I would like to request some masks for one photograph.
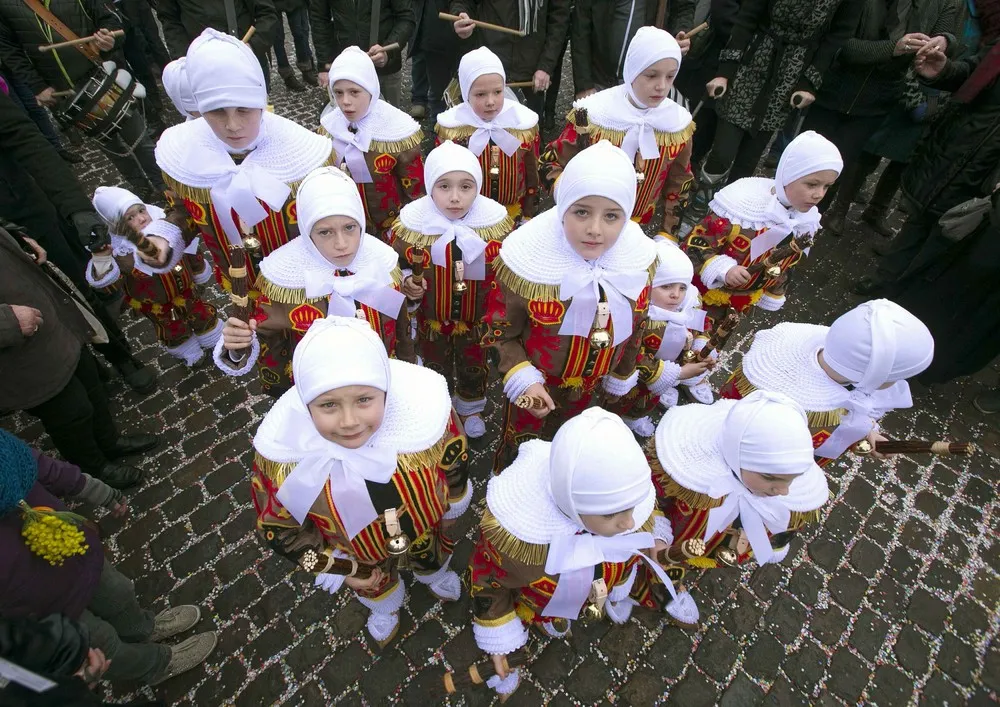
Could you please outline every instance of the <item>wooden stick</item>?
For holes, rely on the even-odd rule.
[[[927,453],[939,455],[972,456],[976,450],[975,444],[967,442],[927,441],[910,439],[912,440],[881,440],[876,443],[874,451],[883,454]],[[860,454],[870,454],[873,450],[867,440],[862,440],[851,447],[854,452]]]
[[[780,264],[783,260],[812,246],[813,242],[813,235],[807,233],[794,238],[787,245],[774,248],[762,259],[748,266],[747,269],[750,275],[754,275],[766,269]]]
[[[241,40],[244,44],[248,44],[250,40],[254,35],[256,31],[255,26],[251,25]]]
[[[96,41],[97,37],[96,34],[91,36],[45,45],[40,45],[38,48],[40,52],[45,52],[63,48],[81,45]],[[111,31],[111,35],[115,37],[121,37],[126,33],[120,29]]]
[[[534,86],[534,81],[519,81],[517,82],[511,82],[506,84],[506,87],[513,88],[530,88]]]
[[[696,353],[696,361],[704,361],[709,358],[711,352],[722,348],[731,334],[740,321],[740,315],[732,307],[722,321],[716,325],[709,339],[704,347]]]
[[[382,47],[382,50],[387,53],[390,51],[395,51],[400,49],[400,45],[397,41],[389,44]]]
[[[59,91],[52,93],[53,97],[61,98],[71,96],[76,93],[75,89],[69,89],[65,90]]]
[[[422,287],[426,284],[423,275],[425,268],[426,251],[422,248],[414,246],[411,251],[413,260],[412,265],[412,275],[415,284]]]
[[[547,405],[543,398],[527,395],[521,395],[514,401],[514,405],[519,408],[529,410],[541,410],[547,408]]]
[[[662,565],[679,564],[684,563],[687,559],[704,556],[705,552],[705,544],[701,539],[693,538],[673,545],[669,548],[660,552],[656,558],[657,562]]]
[[[497,673],[492,660],[488,660],[479,663],[473,664],[464,672],[446,672],[443,678],[443,683],[446,694],[454,694],[459,691],[477,685],[484,684]],[[521,649],[504,656],[504,664],[508,671],[525,665],[529,657],[526,650]]]
[[[521,37],[525,36],[525,32],[520,30],[472,19],[469,20],[474,23],[476,27],[489,30],[510,34]],[[438,15],[440,19],[452,22],[460,21],[460,17],[449,13],[439,12]]]
[[[708,28],[709,26],[709,22],[703,22],[689,31],[683,33],[685,39],[689,39]]]

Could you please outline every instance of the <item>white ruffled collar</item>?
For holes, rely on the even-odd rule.
[[[260,264],[260,272],[269,281],[277,286],[293,289],[303,289],[306,285],[307,273],[314,272],[328,273],[337,270],[345,269],[356,275],[370,275],[375,279],[384,279],[398,266],[398,256],[392,247],[369,234],[365,233],[354,259],[349,266],[341,268],[329,262],[308,246],[308,236],[301,236],[280,247],[262,260]]]
[[[655,447],[658,460],[665,472],[682,487],[697,493],[710,495],[710,489],[721,480],[729,479],[733,474],[723,456],[721,445],[721,432],[728,413],[737,401],[722,399],[710,405],[688,405],[669,409],[656,428]],[[808,471],[796,478],[790,485],[788,495],[770,498],[756,497],[757,502],[781,504],[793,512],[809,512],[819,508],[829,500],[829,489],[824,472],[814,463]]]
[[[203,117],[168,128],[157,142],[155,153],[157,164],[168,176],[184,185],[194,188],[210,189],[233,170],[235,163],[225,146],[214,134]],[[282,183],[291,184],[299,182],[310,172],[326,163],[330,157],[332,146],[330,139],[313,132],[285,118],[264,111],[262,118],[261,134],[255,149],[247,155],[241,164],[258,166]]]
[[[820,225],[820,213],[816,207],[811,208],[809,212],[803,213],[783,206],[774,192],[774,180],[761,177],[750,177],[740,179],[728,185],[716,193],[709,206],[712,212],[743,228],[759,231],[782,224],[787,225],[792,233],[797,234],[818,232]]]
[[[472,229],[481,229],[493,227],[502,222],[508,215],[507,208],[490,198],[478,195],[468,213],[458,222]],[[441,215],[429,194],[404,205],[399,214],[399,221],[405,228],[418,233],[423,233],[423,228],[433,216]]]
[[[505,128],[523,131],[530,130],[538,125],[538,115],[509,96],[505,96],[504,107],[493,122],[501,121]],[[468,116],[472,106],[462,103],[438,114],[437,121],[442,127],[452,129],[475,126]],[[502,115],[504,120],[500,121]]]
[[[394,359],[389,361],[391,384],[387,394],[385,414],[381,425],[369,441],[367,446],[394,450],[398,454],[409,454],[421,452],[431,448],[442,438],[450,418],[452,405],[446,382],[442,376],[428,369]],[[296,389],[292,388],[283,394],[264,418],[254,437],[253,444],[257,452],[270,461],[283,464],[299,462],[303,457],[302,447],[319,437],[306,406],[302,402]]]
[[[411,137],[420,130],[420,125],[405,112],[380,99],[371,106],[367,115],[355,124],[359,134],[363,133],[371,140],[386,142],[397,142]],[[336,103],[332,102],[324,108],[319,122],[330,135],[335,134],[335,129],[340,125],[346,127],[349,123]]]
[[[657,257],[655,244],[634,221],[628,220],[618,240],[613,247],[593,263],[588,263],[573,250],[566,239],[555,208],[551,208],[518,228],[508,236],[500,250],[500,257],[505,265],[516,275],[530,282],[543,285],[559,285],[569,270],[580,268],[591,269],[594,264],[612,272],[632,272],[648,270]]]
[[[692,116],[688,110],[668,98],[656,108],[648,109],[639,109],[630,102],[624,85],[618,85],[601,91],[574,102],[573,107],[586,109],[589,121],[604,128],[624,132],[644,121],[648,126],[661,133],[676,133],[685,129],[692,123]]]

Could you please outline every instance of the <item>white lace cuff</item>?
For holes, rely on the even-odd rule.
[[[480,415],[484,412],[486,405],[486,398],[481,398],[476,400],[468,401],[456,396],[453,400],[453,404],[456,412],[463,417],[467,417],[473,415]]]
[[[529,635],[520,618],[512,611],[507,617],[508,620],[498,624],[494,621],[488,626],[482,624],[474,619],[473,626],[474,637],[480,649],[491,655],[505,655],[513,652],[523,647],[528,641]]]
[[[691,349],[696,352],[701,351],[708,343],[708,338],[696,337],[692,344]],[[714,349],[709,355],[713,360],[718,360],[718,349]],[[686,383],[689,381],[683,381]]]
[[[221,338],[217,341],[213,350],[213,359],[217,366],[225,375],[233,377],[243,376],[252,370],[260,353],[260,345],[256,335],[254,333],[251,343],[250,353],[242,364],[234,362],[229,356],[229,352],[224,347],[224,340]]]
[[[472,487],[471,480],[467,480],[466,490],[463,496],[457,501],[450,502],[450,508],[442,517],[443,519],[452,520],[459,518],[467,511],[471,504],[472,496]]]
[[[775,297],[764,292],[756,304],[757,307],[767,311],[775,312],[782,308],[786,300],[786,296]]]
[[[648,384],[649,391],[654,395],[663,395],[668,389],[676,387],[678,383],[681,370],[681,365],[671,361],[662,361],[661,372],[658,378]]]
[[[624,599],[616,601],[609,599],[605,606],[605,611],[609,619],[617,625],[621,625],[627,622],[631,616],[632,610],[636,602],[627,596]]]
[[[204,269],[201,272],[193,274],[193,281],[198,285],[203,285],[209,283],[213,278],[213,268],[211,264],[206,261]]]
[[[726,255],[718,255],[709,259],[702,268],[699,274],[702,282],[707,289],[719,289],[725,287],[725,277],[729,270],[738,265],[737,261],[731,257]]]
[[[92,256],[85,273],[88,284],[95,288],[101,288],[110,286],[121,277],[121,273],[119,265],[113,256],[97,256]],[[110,266],[110,270],[100,277],[96,274],[98,270]]]
[[[200,347],[207,349],[213,349],[221,339],[224,328],[224,324],[221,319],[217,319],[216,324],[213,329],[202,334],[197,335],[197,340]]]
[[[511,401],[517,400],[532,385],[539,383],[544,384],[545,380],[544,376],[541,371],[528,362],[526,362],[513,369],[506,377],[504,383],[504,394]]]
[[[638,381],[638,370],[634,370],[631,375],[624,379],[619,378],[611,374],[605,375],[602,379],[602,385],[605,391],[610,395],[620,397],[626,395],[634,388]]]
[[[398,612],[402,605],[406,595],[405,588],[402,578],[400,578],[395,586],[389,591],[374,599],[360,596],[356,592],[356,597],[361,604],[367,608],[374,614],[392,614]]]
[[[654,527],[652,531],[653,538],[664,541],[668,545],[673,545],[674,539],[671,525],[668,519],[659,512],[654,515]]]

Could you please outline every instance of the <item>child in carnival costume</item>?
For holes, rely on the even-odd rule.
[[[152,322],[159,342],[169,354],[192,366],[202,360],[205,349],[212,350],[221,337],[223,328],[215,307],[202,299],[196,287],[211,280],[211,267],[197,256],[198,237],[187,241],[181,228],[166,219],[166,213],[158,206],[146,204],[130,191],[117,187],[97,187],[93,200],[94,207],[108,225],[112,245],[92,255],[86,271],[87,280],[94,287],[106,289],[121,281],[127,304]],[[127,230],[143,235],[160,249],[160,260],[153,261],[139,251],[129,239],[122,235]],[[202,269],[194,270],[191,263],[199,263]]]
[[[721,400],[711,405],[684,405],[668,410],[657,427],[656,434],[646,453],[658,492],[659,507],[671,524],[674,547],[683,549],[692,541],[703,541],[704,553],[690,553],[690,559],[668,566],[670,577],[678,583],[690,568],[713,568],[745,563],[752,558],[760,565],[783,560],[788,553],[790,537],[806,523],[818,521],[820,508],[829,500],[829,491],[824,472],[815,464],[805,411],[789,397],[776,393],[759,391],[740,401]],[[633,591],[633,597],[643,605],[657,606],[658,579],[645,575]]]
[[[447,141],[429,152],[425,167],[430,193],[404,207],[391,232],[392,243],[407,274],[401,290],[414,305],[418,354],[424,363],[454,383],[455,403],[470,438],[478,438],[486,432],[481,415],[485,409],[488,373],[485,351],[480,342],[486,313],[486,297],[495,287],[492,266],[503,240],[512,231],[513,223],[503,205],[480,194],[482,176],[474,155],[468,149]]]
[[[783,152],[774,179],[751,177],[740,179],[717,192],[709,205],[710,211],[686,238],[682,246],[694,263],[696,275],[694,281],[702,295],[702,301],[708,314],[706,331],[695,344],[697,350],[704,346],[711,328],[723,318],[730,307],[742,314],[754,305],[768,311],[778,311],[784,304],[790,269],[800,261],[805,253],[795,252],[779,262],[751,274],[748,266],[763,262],[774,248],[797,236],[816,233],[820,227],[820,215],[817,206],[844,167],[841,157],[833,143],[815,132],[809,131],[797,136]]]
[[[244,375],[256,366],[264,391],[276,396],[291,388],[293,351],[312,324],[326,316],[349,316],[366,322],[381,339],[389,355],[413,361],[413,350],[404,296],[399,292],[402,276],[395,251],[376,237],[365,233],[366,220],[361,198],[352,180],[336,167],[323,167],[309,174],[300,185],[296,204],[302,235],[265,257],[259,265],[260,274],[255,287],[262,295],[249,322],[232,316],[227,321],[222,340],[215,349],[215,361],[223,372],[232,376]]]
[[[345,49],[333,62],[329,71],[330,104],[324,109],[320,119],[320,132],[332,138],[335,152],[357,185],[364,204],[366,218],[374,234],[382,240],[404,206],[425,194],[421,144],[423,134],[419,124],[405,112],[380,99],[380,82],[370,55],[354,46]]]
[[[672,598],[665,608],[671,618],[685,625],[697,623],[699,613],[689,593],[676,594],[662,569],[646,554],[668,548],[674,539],[665,518],[655,511],[655,490],[643,452],[620,418],[600,408],[590,408],[562,426],[551,443],[533,439],[521,446],[514,464],[489,481],[480,536],[470,562],[470,590],[473,600],[473,631],[478,646],[493,657],[499,676],[488,683],[503,695],[517,689],[517,671],[504,675],[502,657],[523,647],[529,638],[525,623],[545,636],[560,637],[567,634],[573,621],[584,616],[608,616],[615,624],[627,623],[635,603],[629,595],[642,566],[661,576]]]
[[[156,159],[173,198],[182,201],[213,257],[218,282],[229,292],[235,248],[246,249],[249,282],[256,281],[258,260],[299,235],[294,196],[301,180],[310,172],[333,161],[331,140],[267,111],[267,92],[261,67],[251,49],[234,37],[208,28],[190,45],[184,69],[201,117],[166,129],[156,145]]]
[[[807,411],[817,461],[822,468],[831,463],[858,442],[866,439],[872,443],[885,439],[880,433],[879,419],[891,410],[913,407],[907,379],[919,374],[931,364],[934,353],[934,340],[928,328],[912,314],[892,301],[881,299],[861,304],[835,320],[831,326],[787,322],[757,333],[749,350],[719,393],[725,398],[739,399],[760,389],[783,393],[793,399]]]
[[[466,472],[467,444],[457,415],[453,411],[444,378],[428,369],[389,359],[379,338],[367,324],[354,318],[331,317],[316,322],[296,349],[293,360],[295,387],[284,394],[267,414],[254,438],[255,456],[252,485],[259,534],[277,552],[315,576],[315,584],[332,594],[346,583],[370,613],[366,628],[380,647],[391,641],[399,628],[399,610],[406,596],[399,563],[412,567],[413,577],[443,601],[458,600],[461,587],[457,574],[449,569],[453,544],[444,529],[467,509],[472,495]]]
[[[606,395],[611,401],[628,393],[638,383],[637,361],[656,258],[656,246],[630,218],[635,200],[636,174],[628,157],[607,141],[603,141],[581,152],[567,167],[555,189],[556,206],[520,227],[504,243],[495,264],[498,287],[490,294],[488,315],[489,327],[482,341],[497,350],[507,403],[504,415],[503,434],[494,466],[495,473],[511,463],[521,442],[534,438],[551,439],[560,425]],[[525,409],[514,404],[523,399],[541,403]]]
[[[500,58],[485,46],[462,55],[458,74],[463,102],[438,115],[436,129],[438,143],[449,140],[468,147],[478,158],[482,172],[481,193],[504,205],[513,219],[532,218],[537,214],[539,181],[538,162],[540,139],[537,114],[517,101],[505,87],[506,74]]]
[[[658,402],[666,409],[678,403],[678,385],[684,385],[708,388],[708,403],[712,401],[711,389],[705,379],[714,364],[712,360],[684,362],[683,357],[693,341],[693,332],[700,332],[704,325],[705,312],[700,309],[697,290],[691,286],[693,267],[688,257],[672,242],[662,239],[656,243],[658,256],[657,267],[653,280],[647,317],[640,325],[643,331],[639,365],[639,383],[617,403],[609,408],[620,415],[632,431],[642,437],[651,437],[656,429],[650,417]]]
[[[695,125],[688,110],[667,97],[681,64],[682,53],[677,41],[666,31],[652,27],[640,27],[629,44],[623,68],[624,84],[609,88],[575,101],[565,129],[546,149],[541,159],[543,182],[551,187],[582,146],[604,139],[618,145],[633,162],[640,180],[632,218],[644,225],[652,221],[656,208],[662,204],[663,214],[659,234],[676,242],[675,233],[680,221],[679,209],[692,182],[690,162]],[[585,113],[588,126],[577,125]]]

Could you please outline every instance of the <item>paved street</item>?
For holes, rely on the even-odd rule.
[[[994,369],[973,380],[915,392],[916,408],[884,420],[890,436],[977,440],[981,452],[973,460],[898,458],[889,463],[853,458],[828,470],[835,497],[824,511],[822,524],[798,539],[781,566],[713,571],[696,579],[691,587],[701,609],[702,626],[692,633],[664,624],[659,615],[637,612],[626,626],[575,624],[571,638],[535,644],[533,660],[509,705],[778,705],[995,705],[1000,691],[1000,541],[1000,505],[996,495],[1000,422],[980,415],[969,403],[972,395],[998,379]],[[128,497],[132,514],[126,522],[100,517],[109,556],[135,582],[141,601],[158,610],[170,604],[200,603],[204,610],[199,630],[218,629],[221,643],[206,665],[152,690],[119,686],[104,693],[114,701],[156,694],[171,705],[435,705],[442,672],[483,659],[472,638],[469,599],[442,606],[422,586],[411,589],[396,642],[380,654],[364,630],[365,611],[344,592],[334,597],[314,590],[307,578],[257,542],[249,489],[250,437],[271,403],[255,387],[225,377],[209,365],[190,371],[155,346],[151,324],[126,313],[122,321],[142,360],[160,371],[159,390],[144,398],[127,391],[117,378],[111,384],[119,420],[126,429],[158,432],[165,444],[144,463],[149,479]],[[826,323],[861,300],[848,293],[850,283],[870,266],[873,239],[857,226],[843,239],[822,238],[796,274],[787,309],[774,315],[759,311],[745,323],[714,381],[719,385],[756,330],[788,319]],[[324,93],[288,94],[275,73],[275,112],[314,128]],[[485,443],[473,445],[473,477],[480,511],[497,428],[495,413]],[[87,149],[88,163],[79,175],[89,189],[120,180],[98,151]],[[35,420],[13,415],[0,423],[48,450],[52,444]],[[470,512],[459,527],[466,530],[452,567],[463,567],[471,550],[476,512]],[[491,693],[480,690],[450,704],[490,704]],[[566,107],[572,80],[565,81],[561,108]]]

